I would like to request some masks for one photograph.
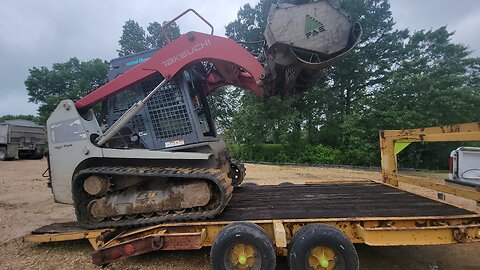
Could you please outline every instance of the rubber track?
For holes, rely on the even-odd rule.
[[[77,173],[74,178],[72,188],[73,199],[78,222],[84,227],[93,229],[97,228],[112,227],[139,226],[150,225],[167,222],[179,222],[197,220],[203,220],[214,217],[222,212],[231,198],[233,189],[230,178],[224,173],[217,169],[176,168],[174,167],[126,167],[107,166],[103,167],[94,167],[82,170]],[[85,220],[90,220],[88,211],[86,207],[93,196],[88,195],[83,189],[83,181],[87,175],[114,175],[159,177],[207,179],[216,184],[221,194],[220,202],[215,209],[199,212],[172,213],[165,216],[142,217],[140,214],[138,219],[122,219],[118,221],[108,220],[94,223],[90,222],[85,222]]]

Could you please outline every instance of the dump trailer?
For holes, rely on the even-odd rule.
[[[210,257],[211,269],[275,269],[277,255],[287,256],[290,269],[333,269],[342,270],[359,269],[360,262],[354,244],[361,243],[371,246],[404,246],[437,245],[480,242],[480,207],[445,201],[445,197],[455,197],[480,203],[480,192],[460,187],[443,185],[424,178],[418,179],[400,176],[396,164],[396,154],[408,143],[422,141],[480,140],[480,123],[465,124],[409,130],[393,130],[380,132],[380,142],[382,157],[382,179],[377,181],[365,180],[351,181],[317,181],[300,184],[258,185],[246,182],[237,187],[230,202],[222,213],[212,219],[204,221],[174,222],[137,228],[120,228],[116,227],[86,230],[77,223],[58,223],[39,228],[23,238],[27,242],[40,243],[87,239],[94,249],[92,260],[95,265],[104,265],[126,258],[154,251],[167,250],[195,250],[211,246]],[[427,197],[425,190],[433,192],[434,197]]]
[[[4,123],[0,123],[0,160],[9,160],[17,158],[23,158],[40,159],[44,156],[46,140],[46,132],[45,127],[37,124],[31,121],[23,120],[11,120]]]

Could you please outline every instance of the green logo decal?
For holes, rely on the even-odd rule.
[[[325,31],[325,29],[324,24],[319,21],[308,15],[306,15],[305,29],[305,33],[307,37],[310,37],[318,34],[324,31]]]

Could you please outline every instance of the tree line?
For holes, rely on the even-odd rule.
[[[396,29],[389,2],[385,0],[345,0],[340,3],[355,21],[360,22],[364,30],[362,40],[352,53],[324,72],[322,80],[308,92],[291,96],[286,100],[271,98],[264,102],[247,92],[233,87],[226,87],[219,89],[209,97],[209,103],[222,136],[228,141],[234,156],[242,160],[363,165],[370,166],[379,165],[378,131],[388,129],[403,129],[479,121],[480,93],[480,59],[472,56],[471,50],[466,45],[453,43],[451,39],[454,33],[448,31],[446,26],[436,29],[411,32],[406,29]],[[104,83],[109,66],[107,62],[99,59],[83,62],[73,58],[65,63],[54,64],[51,68],[43,67],[30,69],[30,74],[25,82],[31,102],[39,104],[39,117],[45,121],[59,101],[65,98],[77,99]],[[262,0],[254,6],[247,4],[240,8],[236,19],[226,26],[226,36],[238,41],[262,41],[268,10],[275,0]],[[161,33],[161,24],[157,22],[151,23],[145,31],[136,21],[128,20],[123,27],[123,33],[119,41],[119,56],[164,46],[165,42]],[[446,168],[448,153],[460,144],[454,143],[430,144],[413,144],[399,155],[400,166],[435,169]],[[262,43],[253,44],[247,43],[245,48],[258,55]],[[180,28],[175,25],[168,30],[168,36],[173,39],[180,35]]]

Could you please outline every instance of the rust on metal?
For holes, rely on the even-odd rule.
[[[156,232],[141,230],[130,233],[121,234],[95,251],[92,256],[93,263],[96,265],[104,265],[116,260],[135,256],[157,250],[191,250],[200,249],[205,238],[206,231],[204,230],[192,233],[167,233],[167,230],[156,230]]]
[[[467,141],[480,141],[480,122],[473,122],[461,124],[417,129],[401,130],[384,130],[379,133],[381,154],[382,174],[382,181],[387,184],[398,187],[401,180],[415,181],[414,185],[418,185],[423,180],[413,180],[398,176],[397,159],[395,152],[395,144],[398,142],[418,142],[422,141],[429,142]],[[466,199],[477,200],[479,195],[469,190],[449,185],[445,185],[423,181],[422,186],[434,190],[441,192],[455,195]]]

